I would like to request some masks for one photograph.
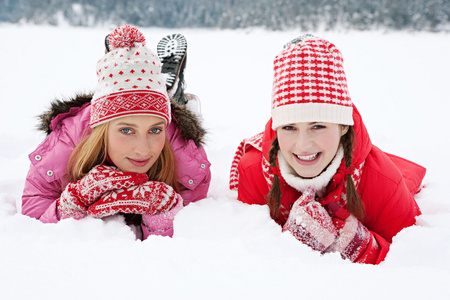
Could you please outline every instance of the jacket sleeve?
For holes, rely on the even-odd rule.
[[[390,245],[394,236],[404,228],[414,225],[416,216],[420,215],[420,210],[413,196],[420,184],[425,173],[425,169],[421,167],[420,168],[403,159],[386,154],[374,146],[366,159],[358,191],[364,204],[365,218],[361,220],[364,226],[370,233],[370,241],[363,246],[359,256],[356,261],[366,263],[372,263],[377,264],[383,260],[389,250]],[[408,177],[413,179],[413,184],[407,184],[404,176],[409,173]],[[408,167],[402,170],[397,167],[399,162]]]
[[[211,173],[210,168],[211,164],[208,160],[206,153],[202,145],[197,147],[193,141],[189,140],[184,148],[179,148],[175,153],[178,167],[177,170],[178,181],[180,184],[180,194],[182,197],[185,205],[206,198],[209,189],[211,178]]]
[[[22,214],[38,219],[40,219],[45,213],[45,217],[41,220],[44,222],[55,222],[59,220],[56,209],[56,203],[55,203],[68,183],[66,176],[67,163],[76,143],[81,137],[82,130],[70,124],[62,126],[51,132],[47,138],[28,156],[31,163],[26,179],[22,199]],[[85,123],[77,122],[77,126],[81,126]],[[77,133],[77,134],[69,132],[69,129]]]
[[[267,204],[266,197],[269,191],[261,169],[261,163],[262,153],[255,149],[250,149],[241,159],[238,165],[238,171],[239,175],[238,184],[238,200],[248,204],[256,204],[263,205]]]
[[[389,250],[390,244],[382,237],[376,233],[369,230],[359,221],[353,224],[357,226],[349,231],[343,230],[337,239],[337,243],[340,244],[343,240],[346,245],[344,250],[341,245],[340,251],[343,258],[349,259],[353,262],[368,264],[379,264],[384,260]],[[351,224],[350,227],[354,227]],[[353,217],[353,219],[357,219]]]
[[[177,176],[180,189],[180,194],[183,199],[185,206],[192,202],[194,202],[206,198],[209,189],[211,178],[211,173],[210,168],[211,164],[208,160],[205,150],[202,146],[196,146],[193,140],[187,140],[182,136],[180,131],[175,122],[173,122],[169,125],[168,130],[167,137],[175,155]]]
[[[358,231],[366,231],[366,235],[363,239],[361,236],[356,236],[349,248],[355,247],[355,256],[351,258],[346,256],[345,253],[341,253],[344,258],[349,258],[354,262],[358,263],[369,264],[378,264],[382,262],[385,258],[389,250],[390,244],[384,238],[377,234],[368,230],[366,227],[362,229],[358,228]]]
[[[426,173],[426,168],[423,167],[413,162],[403,158],[387,153],[385,153],[389,158],[401,172],[406,185],[411,194],[415,194],[419,192],[422,187],[421,185]]]
[[[56,206],[56,202],[60,196],[61,192],[60,184],[58,180],[49,182],[41,175],[33,164],[31,164],[25,183],[22,199],[22,214],[38,219],[45,223],[55,223],[59,221],[59,217]]]
[[[384,238],[387,242],[391,243],[394,236],[404,228],[414,225],[416,216],[421,214],[420,210],[404,179],[402,174],[390,160],[380,151],[373,153],[370,159],[367,159],[361,182],[361,189],[360,194],[364,204],[366,218],[364,223],[369,229]],[[390,171],[388,174],[386,170]]]
[[[390,243],[389,243],[383,238],[377,234],[371,231],[371,238],[370,243],[361,256],[356,262],[370,264],[378,264],[382,262],[385,258],[388,252],[390,247]]]
[[[420,210],[415,200],[407,188],[404,181],[401,181],[392,194],[383,201],[383,205],[379,205],[377,208],[377,215],[376,222],[370,222],[368,225],[371,229],[383,237],[389,242],[392,242],[393,237],[404,228],[414,225],[416,216],[421,214]]]

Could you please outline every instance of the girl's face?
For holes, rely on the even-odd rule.
[[[301,178],[313,178],[321,174],[333,159],[338,149],[340,143],[340,139],[348,130],[348,126],[330,123],[318,122],[301,122],[277,127],[277,135],[280,149],[283,157],[287,162],[296,172]]]
[[[109,157],[112,161],[120,170],[125,172],[146,173],[153,165],[158,158],[165,144],[165,134],[166,126],[163,119],[155,116],[144,115],[140,116],[134,116],[124,117],[110,121],[107,138],[107,152]]]

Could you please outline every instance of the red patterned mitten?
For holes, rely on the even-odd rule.
[[[115,214],[120,212],[124,213],[145,214],[149,214],[151,215],[165,212],[171,209],[176,203],[177,199],[177,195],[172,187],[162,182],[150,181],[131,187],[108,192],[95,203],[88,208],[88,215],[99,218]]]
[[[288,219],[283,227],[283,231],[290,231],[295,238],[317,251],[324,251],[335,241],[336,235],[336,230],[331,218],[323,207],[319,203],[315,201],[315,190],[311,187],[310,187],[304,191],[302,195],[294,204],[290,212]]]
[[[333,245],[332,251],[338,251],[344,259],[348,259],[353,262],[368,263],[375,263],[380,252],[381,248],[372,233],[354,216],[350,215],[345,221],[335,217],[333,221],[337,229],[338,235],[335,245]]]
[[[147,181],[149,177],[145,174],[141,174],[130,172],[123,172],[115,167],[103,165],[98,165],[91,170],[88,174],[77,182],[73,182],[68,184],[58,200],[57,205],[58,210],[62,218],[74,217],[75,218],[81,218],[86,215],[87,210],[89,206],[100,198],[105,192],[118,189],[130,187]]]

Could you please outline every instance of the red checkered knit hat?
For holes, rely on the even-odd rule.
[[[352,110],[352,104],[343,67],[343,57],[339,50],[331,43],[323,39],[309,35],[302,38],[296,39],[294,43],[287,46],[274,60],[274,75],[272,99],[272,129],[276,130],[278,126],[300,122],[324,122],[347,125],[353,125]]]
[[[108,37],[110,50],[97,64],[97,71],[98,81],[92,101],[90,124],[91,128],[120,117],[136,115],[152,115],[163,118],[169,125],[171,118],[170,103],[165,84],[165,78],[161,73],[161,64],[157,56],[145,46],[145,37],[138,29],[129,25],[124,25],[114,30]]]

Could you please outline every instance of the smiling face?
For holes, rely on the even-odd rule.
[[[109,157],[112,161],[120,170],[125,172],[146,173],[154,164],[160,155],[165,143],[165,132],[166,128],[165,121],[161,118],[148,115],[130,116],[117,119],[110,121],[107,138],[107,152]]]
[[[341,137],[348,131],[348,126],[321,122],[301,122],[278,127],[277,132],[278,141],[281,153],[286,161],[296,172],[301,178],[313,178],[321,174],[324,169],[328,166],[335,156],[339,146]]]

